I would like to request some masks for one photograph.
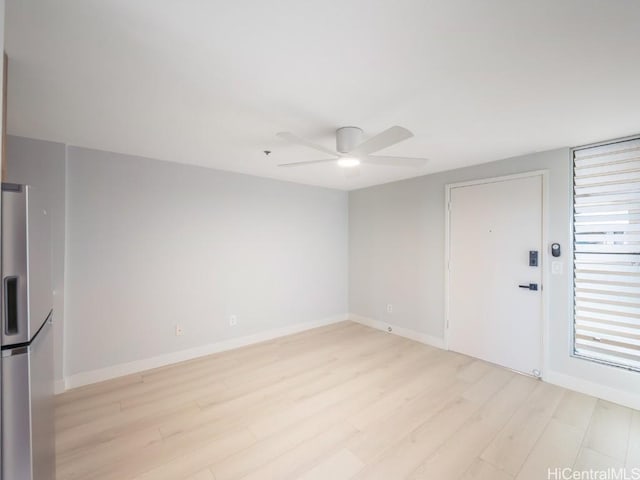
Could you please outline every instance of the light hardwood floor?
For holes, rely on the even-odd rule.
[[[443,351],[350,322],[345,322],[267,342],[74,390],[57,397],[57,479],[116,480],[349,479],[536,479],[547,479],[547,467],[635,467],[640,465],[640,412],[556,387],[462,355]]]

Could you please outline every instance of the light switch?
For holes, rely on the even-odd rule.
[[[559,261],[552,261],[551,267],[552,273],[552,274],[557,275],[561,275],[563,272],[563,263]]]

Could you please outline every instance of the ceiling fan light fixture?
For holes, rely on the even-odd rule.
[[[343,168],[350,168],[358,166],[361,163],[359,159],[351,157],[343,157],[337,160],[338,167],[339,166]]]
[[[324,163],[336,163],[340,168],[353,169],[361,164],[371,164],[397,166],[420,167],[425,163],[427,159],[417,158],[371,155],[379,151],[413,137],[412,133],[404,127],[394,126],[362,142],[362,130],[357,127],[343,127],[336,130],[336,152],[321,145],[316,144],[288,132],[281,132],[277,134],[278,137],[290,143],[303,146],[329,155],[331,157],[320,160],[300,161],[291,163],[279,164],[278,167],[293,167]]]

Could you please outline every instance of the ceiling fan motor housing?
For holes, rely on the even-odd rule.
[[[336,130],[336,150],[340,153],[348,153],[362,143],[363,130],[357,127],[343,127]]]

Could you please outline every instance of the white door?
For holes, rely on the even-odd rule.
[[[450,187],[449,235],[448,336],[450,349],[528,374],[539,375],[542,367],[542,175],[497,180],[487,183]],[[538,252],[538,266],[530,266],[530,252]]]

